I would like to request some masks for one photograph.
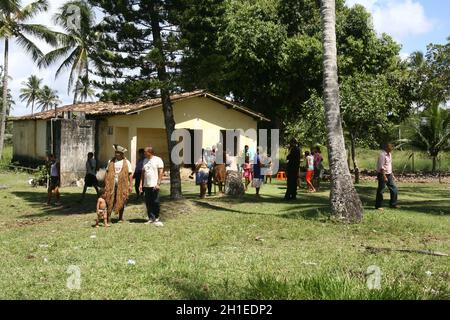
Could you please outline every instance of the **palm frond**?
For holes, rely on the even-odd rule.
[[[19,27],[21,31],[31,35],[37,38],[42,39],[47,43],[53,46],[55,46],[58,44],[57,39],[56,33],[45,26],[44,25],[36,24],[20,24]]]
[[[23,47],[27,53],[30,53],[34,61],[37,61],[43,57],[43,54],[41,50],[29,39],[24,35],[20,33],[16,34],[16,38],[15,39],[19,45]]]
[[[42,12],[47,11],[49,6],[47,0],[37,0],[27,5],[20,10],[17,15],[17,18],[22,21],[35,17],[38,13]]]

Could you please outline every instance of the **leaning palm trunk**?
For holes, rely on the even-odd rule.
[[[340,113],[339,100],[339,91],[337,67],[337,54],[335,24],[336,23],[335,8],[335,0],[321,0],[321,12],[323,27],[323,33],[324,55],[323,61],[324,69],[324,99],[326,123],[328,151],[331,175],[331,193],[330,197],[332,214],[345,222],[356,223],[362,221],[363,209],[361,201],[354,187],[348,165],[347,160]]]
[[[3,155],[4,142],[5,138],[5,126],[9,100],[8,102],[8,56],[9,44],[9,40],[6,36],[5,40],[4,57],[4,70],[3,85],[2,108],[1,112],[0,137],[0,159],[2,159]]]

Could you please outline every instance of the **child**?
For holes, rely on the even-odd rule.
[[[97,210],[96,228],[100,227],[99,226],[99,220],[102,219],[105,227],[109,227],[108,221],[107,206],[105,199],[105,194],[103,191],[103,194],[98,198],[96,212]]]

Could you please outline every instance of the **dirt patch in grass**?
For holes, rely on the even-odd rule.
[[[30,218],[28,219],[17,219],[17,220],[0,223],[0,227],[3,229],[20,228],[32,226],[39,224],[42,224],[53,220],[50,218]]]
[[[185,199],[181,200],[176,201],[172,200],[161,201],[161,216],[165,219],[171,219],[175,218],[180,215],[186,215],[191,214],[198,211],[195,204],[190,200]]]

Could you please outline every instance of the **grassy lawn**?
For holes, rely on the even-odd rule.
[[[242,200],[214,197],[204,200],[196,199],[197,188],[192,184],[183,185],[187,200],[170,203],[167,198],[163,199],[163,215],[164,227],[145,225],[143,205],[132,200],[124,213],[128,222],[121,224],[114,223],[110,229],[92,227],[95,219],[95,197],[92,190],[84,203],[78,204],[80,188],[63,188],[62,207],[44,207],[45,189],[27,186],[28,175],[5,173],[0,175],[0,251],[1,255],[0,298],[7,299],[286,299],[450,299],[450,281],[449,258],[402,252],[369,252],[365,246],[430,250],[450,253],[450,185],[399,185],[402,210],[387,210],[381,213],[372,209],[375,184],[363,184],[358,188],[366,207],[364,222],[358,225],[341,225],[330,220],[327,204],[328,191],[310,195],[302,191],[297,202],[286,203],[282,201],[284,184],[263,185],[261,200],[254,199],[254,188]],[[366,283],[368,266],[379,266],[381,273],[381,290],[368,290]],[[69,290],[66,285],[71,265],[79,266],[81,273],[81,290]],[[167,196],[168,185],[162,189]],[[136,264],[127,264],[131,258]]]

